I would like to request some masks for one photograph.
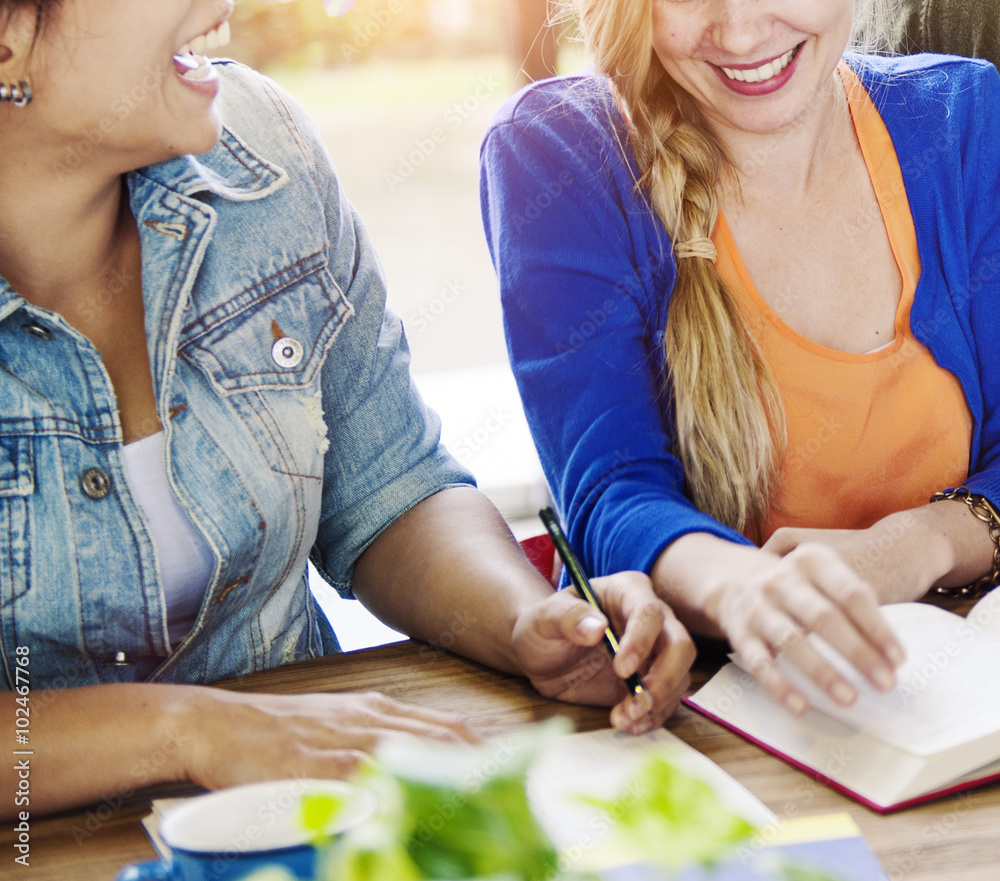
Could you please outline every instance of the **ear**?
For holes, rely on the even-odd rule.
[[[26,6],[17,6],[7,14],[0,37],[0,71],[7,72],[12,68],[23,70],[35,42],[35,8]]]

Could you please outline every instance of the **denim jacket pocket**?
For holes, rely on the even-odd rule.
[[[27,592],[29,583],[28,575],[30,527],[30,511],[29,498],[34,492],[34,463],[31,437],[0,437],[0,608],[6,608]]]
[[[185,328],[182,335],[181,354],[207,377],[220,394],[228,395],[256,390],[311,386],[316,383],[326,350],[353,309],[327,268],[325,251],[302,261],[221,303]]]

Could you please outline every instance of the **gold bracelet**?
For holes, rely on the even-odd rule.
[[[971,583],[961,587],[939,587],[935,589],[936,593],[954,597],[975,598],[994,588],[1000,581],[1000,514],[986,498],[981,495],[972,493],[965,485],[936,493],[931,497],[930,502],[945,500],[959,500],[965,503],[976,517],[988,525],[990,537],[994,545],[994,550],[991,570]]]

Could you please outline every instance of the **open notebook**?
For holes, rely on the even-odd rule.
[[[883,814],[1000,778],[1000,692],[994,673],[1000,666],[1000,590],[982,598],[966,618],[925,603],[902,603],[881,608],[908,656],[897,672],[896,689],[880,694],[819,639],[815,645],[856,687],[860,697],[850,708],[837,705],[780,658],[784,673],[809,697],[812,708],[799,718],[774,701],[739,665],[728,664],[685,703],[810,775]]]

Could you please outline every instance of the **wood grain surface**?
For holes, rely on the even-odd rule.
[[[853,816],[871,846],[883,861],[890,881],[996,881],[1000,876],[1000,786],[995,785],[885,817],[873,813],[798,772],[682,706],[667,724],[672,731],[711,758],[783,818],[846,811]],[[557,703],[538,696],[526,682],[415,642],[406,642],[300,663],[222,683],[233,690],[285,693],[320,691],[380,691],[401,700],[465,715],[479,732],[486,736],[557,715],[567,715],[579,731],[607,726],[607,711]],[[23,878],[37,881],[111,881],[124,864],[155,857],[140,823],[152,797],[163,792],[141,792],[123,806],[107,803],[47,818],[31,818],[31,867],[15,865],[13,822],[7,821],[0,832],[1,878]],[[696,665],[694,688],[717,666],[718,658],[706,657]]]

